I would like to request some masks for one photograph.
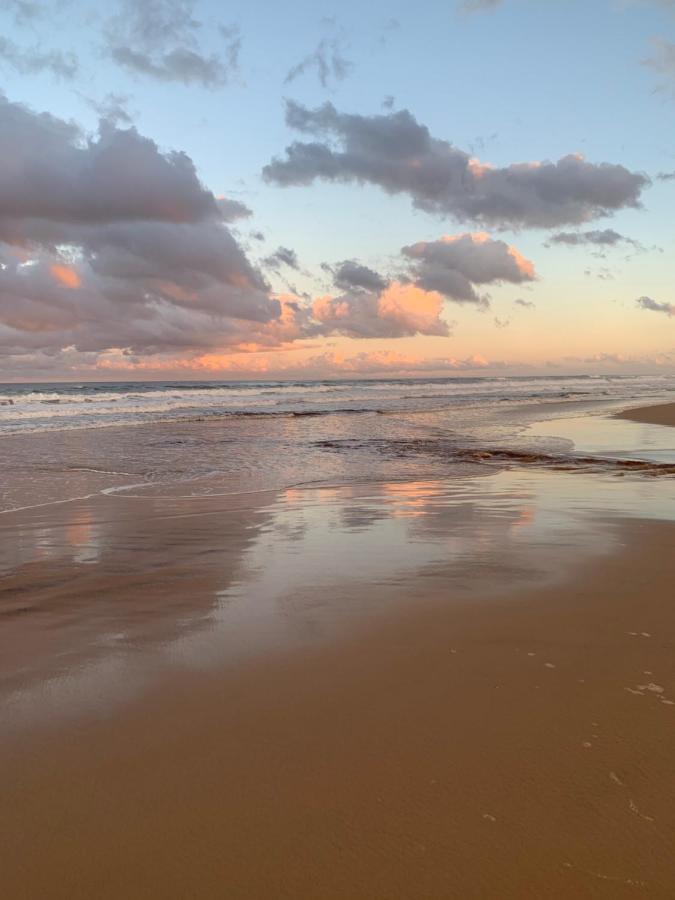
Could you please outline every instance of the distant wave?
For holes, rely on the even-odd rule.
[[[296,381],[226,382],[139,382],[0,385],[0,432],[6,434],[171,422],[199,422],[233,416],[251,417],[274,416],[299,418],[373,413],[388,414],[430,412],[444,407],[535,402],[562,402],[577,399],[647,399],[675,387],[674,376],[575,376],[546,375],[542,376],[455,377],[451,378]]]

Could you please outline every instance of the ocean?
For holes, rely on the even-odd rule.
[[[552,376],[328,381],[44,383],[0,385],[0,451],[4,460],[0,480],[0,511],[55,503],[100,492],[136,494],[165,493],[178,496],[222,494],[336,482],[446,476],[489,464],[557,464],[589,466],[579,454],[599,452],[591,438],[568,437],[561,421],[675,398],[675,376]],[[675,455],[657,439],[642,444],[634,453],[618,439],[601,464],[622,456],[650,460],[654,465],[669,463]]]
[[[557,401],[585,399],[648,400],[675,389],[675,375],[623,376],[551,376],[316,381],[110,382],[0,384],[0,433],[5,433],[128,425],[237,416],[296,416],[430,411],[439,408],[453,408],[509,402]]]

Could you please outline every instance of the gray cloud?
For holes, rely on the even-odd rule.
[[[217,197],[217,205],[222,219],[227,222],[232,222],[244,218],[249,218],[252,214],[252,210],[242,202],[225,197]]]
[[[640,243],[619,233],[612,229],[592,230],[582,232],[559,232],[550,236],[547,246],[554,245],[578,246],[591,245],[604,249],[622,244],[627,244],[638,250],[644,249]]]
[[[39,47],[27,48],[20,47],[8,38],[0,37],[0,62],[9,65],[22,75],[30,75],[42,72],[47,72],[58,78],[71,81],[78,73],[78,60],[74,53],[57,50],[43,50]]]
[[[224,53],[226,70],[231,74],[238,72],[240,63],[240,56],[242,44],[241,36],[238,26],[232,25],[220,25],[218,30],[225,43]]]
[[[675,315],[675,305],[670,303],[657,301],[647,296],[642,296],[636,300],[636,304],[643,309],[666,314],[671,317]]]
[[[459,303],[469,303],[484,308],[489,305],[488,298],[477,291],[478,286],[503,282],[522,283],[535,279],[534,267],[512,247],[481,233],[447,236],[436,241],[418,243],[401,248],[402,273],[397,279],[388,278],[353,260],[348,260],[333,266],[324,263],[323,268],[332,273],[336,286],[344,292],[336,297],[325,297],[314,302],[313,316],[326,329],[355,337],[400,337],[417,333],[442,336],[450,334],[448,324],[442,317],[442,298]]]
[[[0,98],[0,348],[5,355],[27,350],[61,354],[68,346],[82,352],[164,353],[177,348],[201,349],[254,340],[271,344],[300,333],[295,319],[280,326],[281,307],[260,272],[251,264],[224,221],[249,211],[240,202],[217,199],[199,182],[191,160],[183,153],[162,153],[154,143],[131,128],[123,130],[105,122],[97,136],[85,136],[75,125]]]
[[[162,360],[243,346],[275,348],[318,335],[345,334],[357,337],[400,337],[417,334],[448,335],[440,296],[410,282],[389,283],[367,267],[348,260],[335,267],[334,277],[352,290],[316,300],[313,305],[274,296],[264,276],[247,257],[226,223],[250,212],[241,202],[213,196],[199,181],[191,160],[183,153],[161,152],[155,143],[131,128],[122,128],[103,120],[98,134],[86,135],[74,124],[0,98],[0,354],[11,368],[12,360],[31,358],[40,366],[48,358],[87,361],[86,365],[150,365],[149,356]],[[294,251],[281,247],[272,255],[275,266],[299,266]]]
[[[584,270],[584,275],[587,277],[595,277],[600,280],[614,280],[614,276],[611,271],[611,270],[606,267],[600,267],[598,270],[594,271],[592,269],[588,268]]]
[[[135,74],[147,76],[159,81],[201,85],[208,88],[223,86],[237,70],[241,38],[236,30],[221,26],[220,33],[226,42],[224,54],[207,53],[200,45],[201,22],[194,17],[194,0],[120,0],[120,11],[108,20],[105,30],[105,37],[108,51],[117,64]]]
[[[527,309],[536,309],[536,304],[532,301],[525,300],[521,298],[519,298],[514,301],[514,304]]]
[[[25,24],[33,20],[43,14],[44,8],[43,4],[29,0],[3,0],[4,7],[14,13],[14,17],[17,24]]]
[[[339,37],[323,38],[314,50],[289,70],[284,80],[284,84],[288,84],[310,71],[314,72],[322,87],[326,88],[330,86],[331,81],[342,81],[347,77],[353,65],[344,55],[341,41]]]
[[[338,264],[334,268],[328,267],[332,271],[335,284],[342,291],[362,290],[380,292],[388,286],[389,280],[370,268],[361,264],[354,260],[346,260]]]
[[[664,182],[671,181],[675,180],[675,171],[671,172],[661,172],[656,175],[657,180],[664,181]]]
[[[279,246],[275,252],[266,257],[263,261],[264,265],[270,269],[277,270],[282,266],[287,266],[295,270],[299,270],[299,263],[297,254],[293,249],[281,246]]]
[[[219,59],[215,56],[205,57],[188,48],[176,48],[164,54],[158,59],[137,50],[120,45],[111,47],[111,55],[119,65],[141,75],[146,75],[160,81],[171,82],[181,82],[185,84],[200,83],[206,87],[213,88],[224,84],[227,80],[227,73]]]
[[[108,93],[102,99],[97,100],[83,96],[83,98],[88,105],[98,116],[113,125],[131,125],[134,119],[128,109],[128,105],[131,99],[128,95],[112,93]]]
[[[534,266],[512,247],[500,240],[494,240],[483,234],[465,234],[428,242],[422,242],[402,248],[402,253],[411,263],[409,274],[416,285],[428,291],[437,291],[454,302],[476,304],[485,308],[488,304],[488,298],[478,293],[475,287],[503,282],[521,284],[535,279]]]
[[[312,110],[289,100],[286,110],[286,122],[292,129],[322,139],[288,145],[284,159],[275,158],[263,170],[264,180],[280,186],[307,185],[317,180],[376,184],[390,194],[407,193],[415,206],[429,212],[498,227],[553,227],[568,224],[579,224],[626,207],[639,207],[640,194],[649,183],[647,176],[610,163],[593,164],[574,154],[553,162],[519,163],[500,168],[482,165],[447,141],[437,139],[406,110],[381,115],[365,116],[339,113],[330,102]]]
[[[132,129],[121,130],[106,123],[95,138],[88,138],[73,124],[44,113],[39,116],[20,104],[12,103],[0,95],[0,239],[30,240],[30,220],[66,221],[92,224],[122,220],[152,220],[186,222],[219,216],[215,197],[199,183],[192,160],[183,153],[162,154],[155,143]],[[21,159],[20,168],[13,162]]]

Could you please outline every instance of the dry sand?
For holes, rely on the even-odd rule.
[[[665,404],[630,409],[617,414],[616,418],[623,419],[639,423],[656,425],[675,426],[675,403],[669,403]]]
[[[362,585],[361,591],[396,591],[440,601],[396,616],[315,649],[214,673],[167,676],[159,688],[103,719],[34,734],[7,748],[2,763],[2,897],[7,899],[222,898],[229,900],[434,900],[438,898],[672,898],[675,894],[675,683],[674,526],[633,521],[622,525],[626,552],[583,565],[563,586],[525,589],[490,599],[478,587],[471,603],[447,607],[442,569],[424,579],[403,578],[396,586]],[[337,583],[326,594],[327,601],[360,588]]]

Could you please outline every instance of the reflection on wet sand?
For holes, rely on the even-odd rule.
[[[122,671],[158,646],[169,645],[184,629],[196,627],[212,613],[217,594],[236,579],[241,556],[265,516],[264,495],[256,495],[250,504],[244,496],[230,499],[227,510],[202,508],[199,512],[173,500],[144,501],[102,497],[4,516],[0,521],[0,564],[3,647],[0,677],[3,693],[32,689],[43,696],[72,692],[77,681],[84,684],[92,673],[91,665],[115,670],[114,678],[130,681]],[[87,690],[93,697],[102,685],[102,678],[94,678]],[[115,684],[106,684],[106,691],[114,690]]]
[[[572,416],[554,421],[537,422],[526,430],[525,439],[550,439],[552,434],[558,436],[569,443],[578,454],[592,454],[615,460],[644,460],[662,466],[675,465],[675,430],[658,424],[641,423],[622,415],[595,414],[582,416]]]
[[[302,647],[327,640],[384,612],[424,601],[416,587],[427,579],[442,578],[444,603],[463,602],[479,589],[487,595],[516,587],[560,580],[583,561],[613,549],[618,539],[614,520],[629,517],[673,519],[673,482],[512,470],[481,477],[330,486],[215,498],[128,498],[108,496],[5,516],[0,523],[4,649],[0,671],[3,697],[15,723],[97,710],[157,679],[167,669],[227,665],[248,657]]]

